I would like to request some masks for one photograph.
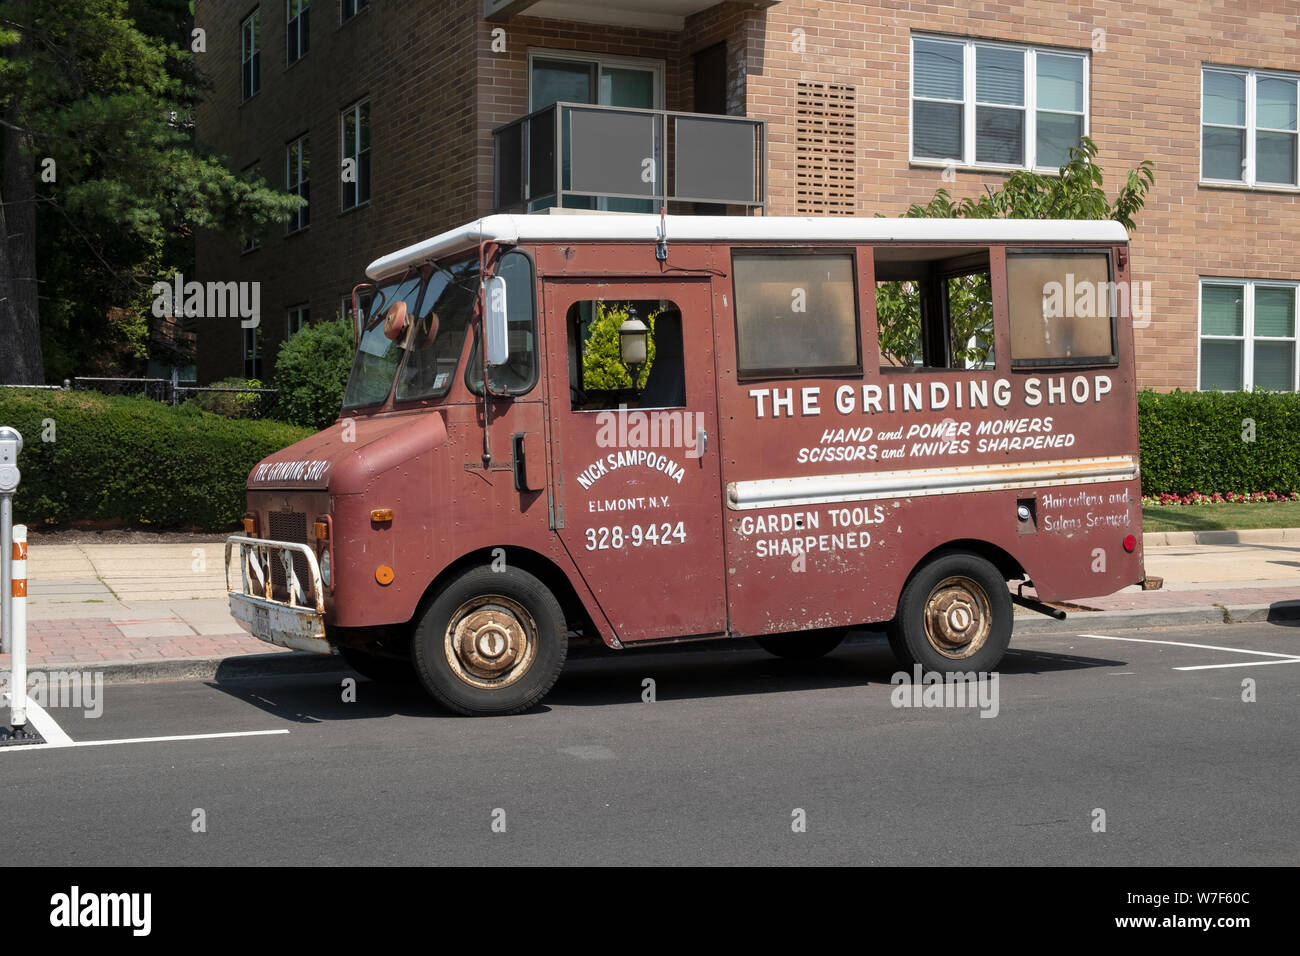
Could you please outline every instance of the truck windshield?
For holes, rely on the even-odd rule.
[[[459,361],[477,297],[479,265],[476,255],[445,265],[426,264],[422,270],[409,269],[403,276],[382,286],[369,304],[344,397],[344,409],[380,404],[386,400],[396,380],[396,400],[442,398],[450,388]]]
[[[400,340],[393,340],[386,335],[384,318],[390,307],[399,302],[404,302],[408,316],[415,316],[422,279],[421,273],[412,269],[395,281],[381,287],[372,300],[362,327],[354,362],[345,392],[343,406],[349,408],[378,404],[387,399],[401,356]]]
[[[397,376],[396,401],[441,398],[451,389],[478,294],[479,261],[476,256],[449,265],[432,273],[421,301],[419,315],[415,320],[405,360]]]

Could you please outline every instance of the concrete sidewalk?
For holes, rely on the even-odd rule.
[[[166,676],[207,676],[236,666],[246,671],[342,666],[340,661],[278,649],[246,635],[228,614],[222,543],[44,545],[35,537],[29,548],[28,634],[30,667],[60,669],[91,668],[118,679]],[[1063,629],[1106,629],[1300,618],[1300,528],[1269,531],[1150,534],[1144,540],[1148,576],[1164,577],[1163,589],[1146,592],[1135,586],[1112,596],[1075,601],[1066,623],[1017,608],[1016,634],[1031,634]]]

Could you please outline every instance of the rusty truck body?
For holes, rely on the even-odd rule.
[[[572,215],[491,216],[375,260],[354,297],[357,351],[338,423],[260,462],[248,476],[245,532],[227,542],[231,612],[250,633],[277,645],[342,655],[376,678],[414,673],[439,701],[464,714],[510,714],[538,703],[561,671],[570,634],[592,635],[612,649],[707,638],[754,638],[775,654],[810,657],[831,650],[849,628],[883,624],[901,664],[939,671],[992,671],[1011,638],[1013,600],[1034,606],[1109,593],[1144,580],[1128,236],[1115,222]]]

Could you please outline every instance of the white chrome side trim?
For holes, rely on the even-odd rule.
[[[906,498],[985,491],[1087,484],[1134,480],[1140,472],[1136,456],[1114,456],[1097,458],[1064,459],[1022,463],[953,466],[880,472],[792,477],[731,482],[726,485],[727,507],[733,511],[902,497]]]

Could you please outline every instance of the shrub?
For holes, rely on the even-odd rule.
[[[351,328],[345,320],[337,318],[332,320],[308,325],[294,335],[280,348],[276,362],[274,384],[278,391],[278,417],[284,421],[318,430],[327,427],[338,418],[354,352]]]
[[[249,418],[257,416],[263,395],[257,392],[198,392],[186,402],[204,411],[232,418]],[[259,379],[228,378],[211,383],[211,388],[228,389],[260,389],[264,387]]]
[[[249,471],[261,459],[307,436],[309,431],[277,422],[229,419],[186,405],[171,407],[148,399],[106,396],[91,392],[0,390],[0,423],[18,428],[25,440],[19,462],[22,478],[15,500],[15,519],[32,525],[88,522],[218,531],[237,526],[245,509],[245,483]]]
[[[629,317],[628,302],[601,302],[596,306],[596,314],[588,330],[589,339],[585,345],[582,359],[584,388],[596,390],[631,389],[632,382],[629,370],[623,365],[619,329]],[[638,387],[645,388],[655,357],[655,346],[653,333],[658,312],[657,310],[642,318],[652,332],[647,338],[647,360],[639,370]]]
[[[1164,394],[1144,390],[1139,393],[1139,423],[1143,494],[1148,495],[1176,495],[1274,492],[1284,494],[1300,491],[1300,396],[1291,393],[1253,392],[1175,392]]]

